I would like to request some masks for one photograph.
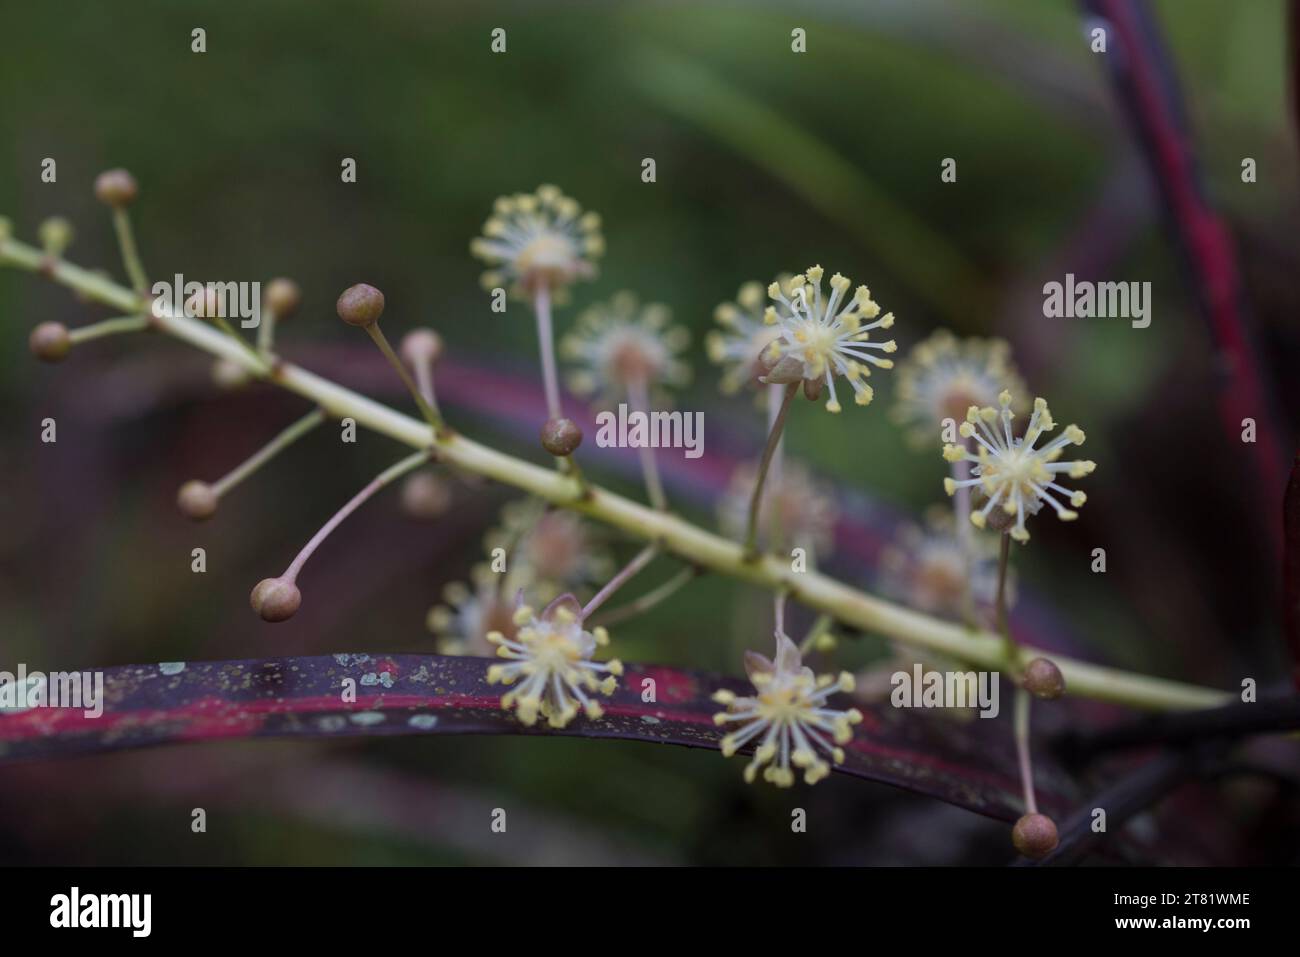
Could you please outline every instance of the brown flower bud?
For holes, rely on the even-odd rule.
[[[214,384],[223,389],[236,389],[245,385],[251,380],[251,376],[241,364],[227,358],[220,358],[213,363],[211,373]]]
[[[113,208],[124,208],[133,202],[138,194],[138,186],[134,177],[127,170],[118,168],[102,172],[95,180],[94,189],[95,195],[100,201]]]
[[[1018,819],[1013,828],[1012,841],[1017,851],[1024,856],[1033,860],[1041,860],[1057,847],[1059,840],[1056,826],[1050,818],[1043,814],[1033,813],[1024,815]]]
[[[423,363],[435,364],[442,354],[443,346],[442,338],[433,330],[422,328],[413,330],[404,336],[400,345],[400,354],[405,361],[413,366]]]
[[[212,517],[218,509],[219,496],[210,484],[197,480],[192,480],[183,484],[177,493],[177,505],[181,512],[194,521],[203,521]]]
[[[198,318],[220,318],[223,310],[223,303],[215,288],[206,288],[190,296],[184,303],[184,311],[190,316]]]
[[[1061,697],[1065,690],[1065,680],[1058,666],[1048,658],[1038,657],[1028,662],[1025,667],[1023,678],[1023,687],[1037,698],[1044,700],[1053,700]]]
[[[280,277],[272,280],[268,283],[264,293],[265,304],[278,320],[284,319],[294,314],[299,308],[301,301],[301,291],[299,286],[291,279]]]
[[[572,454],[581,444],[583,437],[582,431],[574,421],[568,418],[551,418],[546,421],[541,432],[541,442],[547,452],[558,457],[566,457]]]
[[[60,323],[49,321],[38,324],[29,335],[29,348],[33,355],[43,361],[52,363],[61,361],[67,356],[73,346],[67,327]]]
[[[339,317],[348,324],[360,327],[365,327],[377,322],[384,310],[385,298],[382,292],[372,286],[362,283],[347,288],[338,298],[336,306]]]
[[[401,488],[401,504],[404,511],[411,516],[418,519],[434,519],[445,513],[451,502],[451,494],[448,485],[436,475],[429,472],[419,472],[408,477]]]
[[[250,593],[250,605],[265,621],[273,623],[285,621],[295,614],[301,603],[301,593],[294,582],[281,578],[266,578],[259,582]]]

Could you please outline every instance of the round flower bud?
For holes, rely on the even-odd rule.
[[[224,357],[213,362],[211,373],[214,384],[223,389],[236,389],[242,387],[250,381],[251,377],[242,365]]]
[[[583,436],[581,429],[574,421],[568,418],[551,418],[546,421],[541,432],[541,442],[547,452],[558,457],[568,457],[580,446]]]
[[[372,286],[363,283],[350,286],[338,298],[336,306],[339,317],[348,324],[364,328],[377,322],[384,310],[385,298],[382,292]]]
[[[1024,856],[1033,860],[1041,860],[1057,847],[1059,840],[1056,826],[1050,818],[1043,814],[1033,813],[1024,815],[1018,819],[1013,828],[1012,839],[1016,850]]]
[[[272,280],[268,283],[264,293],[264,300],[267,307],[279,320],[289,317],[298,310],[301,300],[301,291],[299,286],[291,279],[280,277]]]
[[[401,489],[401,504],[404,511],[411,516],[418,519],[434,519],[445,513],[451,502],[450,488],[437,476],[428,472],[419,472],[407,478]]]
[[[69,221],[61,217],[52,217],[43,221],[38,227],[37,235],[45,252],[49,255],[57,257],[63,253],[71,243],[74,236],[74,229]]]
[[[221,299],[214,288],[207,288],[190,296],[184,303],[184,310],[187,315],[198,318],[215,318],[220,317],[223,310]]]
[[[181,512],[194,521],[203,521],[212,517],[218,509],[219,496],[210,484],[197,480],[192,480],[183,484],[177,493],[177,505]]]
[[[295,614],[301,603],[301,592],[294,583],[282,578],[266,578],[259,582],[252,591],[250,597],[250,604],[263,620],[274,623],[285,621]]]
[[[1048,658],[1038,657],[1028,662],[1025,667],[1023,679],[1024,688],[1037,698],[1044,700],[1053,700],[1061,697],[1065,690],[1065,680],[1058,666]]]
[[[97,198],[110,207],[123,208],[132,203],[138,195],[138,186],[136,180],[127,170],[118,168],[102,172],[95,180],[94,191]]]
[[[59,362],[67,356],[73,346],[67,327],[60,323],[49,321],[38,324],[29,335],[29,348],[33,355],[45,362]]]
[[[411,331],[404,336],[400,345],[400,352],[403,359],[408,363],[414,366],[423,363],[433,364],[437,362],[441,355],[443,348],[442,338],[433,330],[421,328]]]

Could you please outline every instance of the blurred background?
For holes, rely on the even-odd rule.
[[[497,196],[551,182],[603,216],[608,255],[555,321],[563,333],[580,308],[625,287],[668,305],[692,333],[695,382],[676,402],[706,412],[705,459],[664,461],[675,507],[711,527],[732,466],[760,452],[764,422],[748,398],[723,399],[701,346],[714,310],[745,282],[820,263],[862,282],[895,315],[901,353],[936,329],[1007,338],[1029,387],[1089,433],[1089,503],[1075,524],[1039,519],[1030,548],[1017,550],[1018,630],[1033,641],[1091,659],[1218,687],[1284,687],[1291,664],[1280,621],[1280,508],[1300,404],[1296,141],[1289,109],[1286,4],[1185,0],[1123,6],[1168,59],[1142,59],[1168,104],[1146,112],[1190,133],[1196,167],[1166,163],[1125,82],[1124,52],[1091,53],[1088,33],[1107,11],[1065,2],[538,3],[284,2],[244,7],[197,2],[34,4],[7,11],[0,75],[0,211],[29,243],[46,215],[66,215],[79,232],[68,259],[121,274],[109,219],[90,191],[99,170],[125,165],[142,184],[133,220],[151,278],[297,279],[304,307],[280,332],[285,356],[405,409],[405,397],[368,342],[333,317],[338,291],[361,280],[385,290],[389,336],[428,323],[449,345],[440,397],[458,429],[538,461],[535,331],[526,306],[494,316],[467,248]],[[175,490],[188,478],[216,479],[307,409],[299,399],[259,388],[228,395],[212,385],[208,358],[174,342],[137,337],[103,340],[54,368],[31,361],[23,342],[39,320],[77,325],[106,314],[31,276],[4,269],[0,286],[0,665],[54,668],[349,651],[433,652],[424,617],[447,583],[466,580],[509,490],[454,480],[454,508],[436,523],[411,521],[393,494],[377,499],[328,542],[303,574],[303,612],[273,629],[248,611],[249,586],[280,571],[317,525],[399,452],[378,435],[341,448],[330,428],[314,434],[229,496],[215,522],[195,527],[174,509]],[[786,793],[742,784],[740,763],[703,751],[574,738],[416,737],[369,742],[225,742],[0,769],[0,859],[7,863],[1003,863],[1011,857],[1005,826],[924,797],[845,777]],[[893,384],[883,373],[874,405],[832,417],[810,402],[793,408],[787,450],[837,489],[841,520],[828,570],[874,590],[882,550],[943,495],[938,451],[916,451],[888,416]],[[741,649],[768,644],[767,603],[753,589],[705,577],[616,634],[621,658],[739,674]],[[1186,863],[1275,863],[1296,856],[1293,783],[1271,777],[1181,791],[1172,815],[1196,822],[1196,840],[1174,841],[1164,859]],[[1152,283],[1153,323],[1043,318],[1041,286],[1065,276]],[[588,445],[588,471],[618,490],[638,495],[635,461]],[[515,807],[530,825],[502,843],[477,824],[492,806]],[[865,666],[884,646],[871,636],[844,636],[834,666]],[[208,807],[210,839],[190,838],[189,808]],[[791,806],[826,824],[791,835]],[[1215,222],[1227,230],[1224,250],[1196,240]],[[1267,441],[1241,442],[1241,407]],[[57,445],[38,442],[44,416],[59,420]],[[189,552],[207,549],[208,573],[191,574]],[[507,54],[489,52],[494,27],[507,30]],[[57,159],[57,183],[40,182],[42,158]],[[357,182],[339,182],[342,158],[356,158]],[[791,53],[792,28],[807,30],[807,54]],[[190,53],[193,28],[207,30],[207,53]],[[673,574],[663,560],[646,573],[646,587]],[[957,182],[939,182],[945,157],[957,159]],[[642,158],[656,159],[657,183],[641,182]],[[1090,571],[1096,547],[1107,549],[1107,573]],[[1243,158],[1256,160],[1257,183],[1242,182]]]

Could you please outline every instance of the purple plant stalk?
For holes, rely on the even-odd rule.
[[[1257,440],[1248,446],[1261,502],[1267,510],[1260,518],[1277,555],[1281,550],[1281,538],[1273,507],[1280,497],[1286,470],[1272,385],[1258,358],[1230,233],[1207,197],[1176,76],[1154,16],[1145,0],[1083,0],[1083,9],[1106,22],[1113,47],[1102,57],[1117,91],[1120,106],[1134,127],[1169,221],[1182,264],[1207,324],[1213,343],[1226,361],[1227,373],[1219,398],[1220,420],[1230,443],[1239,442],[1243,418],[1255,419]]]

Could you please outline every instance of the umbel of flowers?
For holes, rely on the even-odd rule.
[[[306,564],[341,522],[389,484],[402,480],[407,506],[424,515],[440,514],[448,504],[431,471],[447,464],[524,488],[561,507],[611,522],[633,504],[607,491],[593,494],[574,459],[582,431],[562,413],[551,306],[567,302],[577,284],[596,279],[595,261],[604,253],[600,219],[552,185],[500,198],[471,249],[488,267],[482,282],[529,303],[535,316],[548,414],[541,444],[560,460],[558,485],[538,480],[537,469],[461,438],[445,425],[434,387],[434,367],[445,346],[434,330],[409,330],[395,351],[380,327],[385,295],[365,282],[346,288],[335,303],[338,317],[369,335],[409,392],[423,425],[284,361],[273,350],[277,324],[297,311],[301,294],[289,279],[268,283],[264,314],[272,319],[253,342],[205,308],[201,318],[151,312],[147,278],[127,214],[139,191],[129,172],[113,169],[96,180],[96,195],[111,209],[129,289],[63,261],[74,234],[66,220],[50,219],[39,228],[40,248],[11,240],[8,221],[0,219],[0,263],[33,271],[126,313],[73,329],[48,321],[35,326],[28,343],[36,357],[55,363],[94,338],[154,328],[172,333],[218,356],[214,379],[230,389],[256,378],[286,387],[317,404],[240,465],[212,483],[192,479],[178,493],[178,506],[191,520],[211,520],[224,496],[327,419],[355,410],[373,428],[417,448],[373,478],[323,524],[281,574],[258,582],[249,600],[263,620],[280,623],[295,615],[304,597],[297,584]],[[748,283],[715,313],[721,328],[708,338],[709,356],[724,367],[723,387],[734,392],[749,384],[766,399],[767,437],[757,468],[747,468],[732,498],[749,498],[747,509],[723,508],[724,525],[746,545],[710,567],[739,579],[762,580],[774,591],[775,658],[747,652],[744,663],[754,694],[717,693],[724,756],[751,751],[744,777],[785,787],[822,780],[845,759],[861,713],[832,706],[833,695],[853,689],[850,675],[815,675],[784,627],[785,581],[773,577],[761,551],[798,546],[828,553],[836,517],[833,497],[800,468],[785,469],[782,438],[793,400],[800,393],[838,413],[844,384],[863,407],[873,401],[872,372],[892,368],[895,340],[879,338],[895,324],[866,287],[816,265],[766,284]],[[1046,401],[1037,398],[1022,433],[1015,428],[1022,386],[1004,342],[958,339],[942,331],[918,346],[900,372],[898,418],[921,438],[966,407],[959,440],[943,448],[953,472],[945,481],[962,532],[929,558],[914,546],[913,563],[941,571],[927,603],[952,609],[961,597],[951,580],[962,577],[968,594],[987,556],[969,537],[971,526],[1002,532],[995,601],[1007,643],[1006,668],[1018,682],[1015,729],[1027,811],[1014,830],[1017,848],[1039,857],[1055,843],[1055,826],[1036,810],[1028,751],[1028,697],[1052,699],[1066,691],[1063,671],[1045,658],[1023,660],[1006,624],[1009,539],[1028,541],[1027,521],[1047,505],[1063,520],[1073,519],[1087,497],[1072,485],[1095,469],[1092,461],[1065,457],[1085,436],[1074,424],[1058,433]],[[485,666],[485,681],[505,688],[500,704],[528,726],[543,718],[553,728],[600,718],[623,665],[595,659],[610,637],[593,616],[613,594],[667,550],[686,558],[689,549],[668,534],[683,521],[640,509],[645,547],[620,570],[596,557],[579,518],[532,511],[506,539],[517,570],[493,582],[494,569],[475,568],[471,587],[453,587],[428,617],[446,650],[477,655],[493,649],[502,660]],[[687,382],[686,335],[670,323],[668,309],[621,292],[586,310],[565,339],[577,390],[647,408],[664,389]],[[1135,703],[1202,704],[1216,693],[1128,675],[1124,691]],[[600,619],[641,615],[691,580],[697,569],[687,568]],[[642,461],[647,498],[657,510],[668,508],[652,454]],[[938,646],[932,631],[896,628],[893,638]],[[827,653],[837,646],[815,628],[801,647]],[[852,605],[824,603],[821,610],[853,618]],[[523,601],[523,593],[545,602],[540,613]],[[596,589],[585,605],[572,592]]]
[[[589,631],[584,627],[582,609],[572,595],[564,595],[550,604],[539,614],[526,605],[519,606],[512,619],[516,629],[513,639],[498,631],[489,632],[488,640],[498,647],[497,655],[510,661],[506,664],[494,664],[487,669],[487,681],[491,684],[519,685],[502,696],[502,707],[514,709],[519,720],[526,725],[535,725],[539,714],[554,728],[563,728],[582,710],[591,720],[601,717],[604,711],[595,696],[612,694],[616,686],[616,677],[622,674],[622,665],[616,658],[604,663],[592,661],[596,649],[609,643],[608,632],[599,626]]]
[[[999,397],[999,408],[971,406],[959,431],[962,437],[976,441],[977,451],[953,443],[944,447],[944,458],[950,462],[973,462],[972,478],[964,480],[945,479],[945,489],[951,496],[958,488],[976,486],[985,496],[984,506],[971,512],[970,521],[979,528],[985,527],[995,509],[1000,509],[1010,521],[1009,534],[1018,541],[1027,542],[1030,536],[1024,523],[1046,503],[1051,506],[1061,520],[1073,520],[1086,500],[1085,492],[1068,490],[1056,480],[1062,477],[1077,479],[1093,472],[1096,464],[1089,460],[1061,460],[1070,445],[1082,445],[1086,434],[1074,424],[1040,448],[1036,447],[1040,437],[1056,428],[1045,399],[1037,398],[1025,434],[1018,438],[1013,431],[1012,394],[1005,390]]]
[[[851,675],[843,671],[836,679],[828,675],[815,676],[811,669],[803,665],[798,647],[784,634],[779,634],[775,662],[753,651],[746,651],[745,667],[756,694],[742,697],[724,689],[715,693],[714,700],[728,709],[713,716],[719,726],[737,724],[721,742],[722,755],[730,757],[748,743],[754,746],[753,757],[743,772],[746,782],[753,782],[761,768],[764,779],[782,788],[795,784],[795,769],[803,769],[806,784],[814,784],[830,774],[832,762],[840,765],[845,759],[844,745],[852,739],[852,726],[863,721],[858,709],[838,710],[827,706],[828,697],[837,692],[851,692],[855,684]]]

